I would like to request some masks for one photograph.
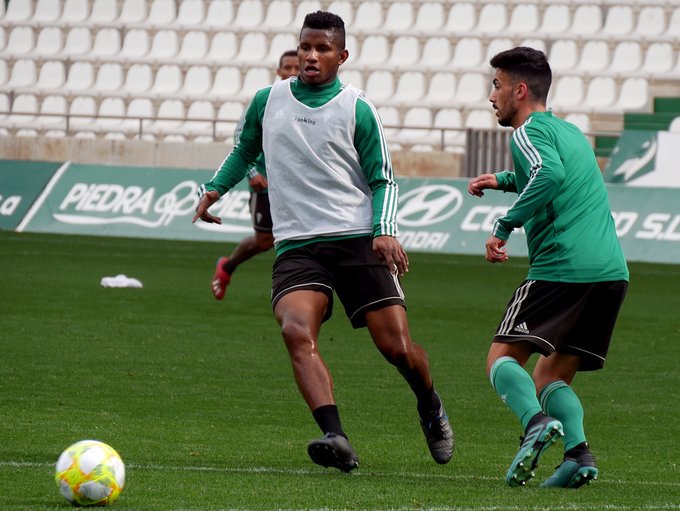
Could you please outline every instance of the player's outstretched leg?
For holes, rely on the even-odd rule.
[[[226,292],[226,288],[229,284],[231,279],[231,274],[226,271],[223,267],[228,261],[228,257],[220,257],[217,262],[214,275],[211,284],[211,288],[214,295],[217,300],[222,300],[224,297]]]
[[[428,447],[433,458],[437,463],[442,464],[448,463],[452,456],[455,444],[454,435],[445,410],[440,398],[435,391],[436,399],[440,401],[440,406],[435,410],[430,411],[425,415],[420,415],[419,419]]]
[[[540,486],[544,488],[556,487],[561,488],[578,488],[589,483],[598,478],[598,469],[594,457],[590,451],[587,443],[583,443],[565,452],[564,460],[557,468],[553,475],[543,482]]]
[[[527,426],[518,451],[509,468],[506,475],[506,481],[508,485],[513,487],[522,486],[534,476],[534,471],[538,464],[539,458],[548,447],[564,434],[562,425],[559,421],[540,412],[531,418]]]
[[[358,467],[359,463],[358,456],[349,442],[345,437],[329,432],[322,438],[311,441],[308,445],[308,453],[313,462],[324,467],[333,467],[347,473]]]

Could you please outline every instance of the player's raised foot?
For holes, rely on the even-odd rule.
[[[519,451],[513,460],[506,474],[506,481],[509,486],[514,487],[525,485],[527,481],[534,477],[534,471],[543,452],[559,438],[564,435],[561,422],[540,412],[530,419],[530,421],[521,440]]]
[[[582,444],[567,452],[562,463],[558,466],[552,476],[545,480],[540,486],[543,488],[579,488],[598,478],[598,469],[594,457],[588,448],[587,444]]]
[[[217,262],[215,272],[211,284],[211,288],[214,295],[217,300],[222,300],[226,292],[226,288],[230,282],[231,276],[228,272],[223,269],[224,264],[228,261],[228,257],[220,257]]]
[[[345,437],[329,432],[322,438],[311,441],[308,445],[308,453],[313,462],[324,467],[333,467],[347,473],[358,467],[359,461],[356,453],[349,442]]]
[[[442,464],[448,463],[452,456],[455,444],[454,435],[444,408],[442,404],[438,410],[434,410],[425,416],[419,417],[421,427],[425,437],[428,447],[433,458],[437,463]]]

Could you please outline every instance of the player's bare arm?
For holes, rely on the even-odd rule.
[[[373,250],[378,255],[379,259],[385,263],[389,268],[394,269],[401,276],[408,272],[409,266],[408,257],[405,250],[397,239],[391,236],[384,235],[373,238]]]
[[[468,191],[471,195],[481,197],[484,195],[483,190],[486,189],[498,189],[498,182],[495,174],[487,173],[488,174],[483,174],[472,179],[470,181],[468,185]]]
[[[202,195],[196,208],[196,213],[192,219],[192,223],[195,223],[199,218],[205,222],[221,224],[221,218],[215,216],[208,212],[209,207],[217,201],[220,197],[218,191],[209,191]]]
[[[508,260],[507,248],[505,247],[506,241],[491,235],[486,242],[486,254],[485,256],[486,260],[492,263],[504,262]]]

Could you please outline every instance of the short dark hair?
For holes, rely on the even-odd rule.
[[[301,29],[309,28],[312,29],[327,30],[333,32],[337,38],[338,45],[341,50],[345,49],[345,24],[341,17],[335,14],[320,10],[306,15]]]
[[[284,58],[289,57],[297,57],[297,50],[286,50],[280,57],[278,65],[278,69],[282,67]]]
[[[534,100],[539,101],[546,102],[552,79],[552,72],[546,56],[543,52],[529,47],[521,46],[500,52],[490,59],[490,64],[492,68],[502,70],[509,74],[514,79],[518,79],[526,83],[531,95]]]

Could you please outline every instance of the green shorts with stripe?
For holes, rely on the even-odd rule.
[[[531,280],[526,280],[516,290],[496,331],[494,342],[508,343],[522,341],[528,341],[535,345],[536,351],[546,356],[555,351],[581,356],[580,371],[601,369],[604,365],[617,317],[627,291],[628,281],[618,281],[587,283],[567,283]]]

